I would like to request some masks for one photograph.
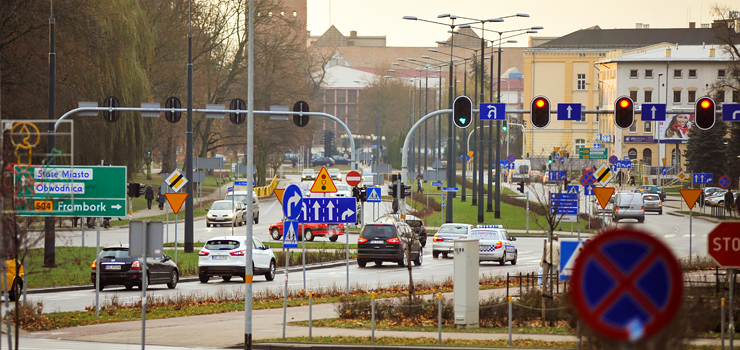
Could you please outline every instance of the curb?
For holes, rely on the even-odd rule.
[[[481,347],[455,346],[449,345],[445,346],[433,345],[435,346],[425,345],[404,345],[356,344],[317,343],[281,342],[266,342],[264,343],[256,343],[252,345],[252,349],[269,350],[280,350],[299,349],[312,350],[357,349],[365,350],[386,349],[406,349],[413,350],[417,349],[432,350],[467,349],[476,350],[481,349],[491,349],[491,347]],[[522,349],[518,347],[494,347],[497,349],[507,350],[508,349]],[[232,349],[243,349],[244,343],[237,346],[229,347]],[[529,350],[545,350],[545,348],[526,348]],[[561,348],[564,349],[573,349],[571,348]]]
[[[67,286],[43,288],[28,289],[26,294],[41,294],[57,292],[79,291],[84,290],[94,290],[93,285],[78,285],[76,286]],[[307,271],[312,270],[336,267],[346,265],[346,260],[340,262],[324,263],[309,265],[305,266]],[[190,276],[179,279],[178,283],[184,283],[199,282],[199,278]],[[295,267],[294,266],[289,268],[289,272],[302,272],[302,266]],[[285,268],[276,268],[276,275],[285,273]],[[357,260],[353,259],[350,259],[350,264]]]

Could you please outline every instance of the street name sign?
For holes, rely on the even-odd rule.
[[[119,217],[126,216],[127,168],[122,166],[46,166],[30,167],[27,171],[16,165],[15,170],[19,175],[15,177],[16,183],[21,182],[21,188],[15,196],[25,199],[27,206],[18,206],[18,214],[25,216],[106,217]]]
[[[447,192],[455,192],[459,191],[459,187],[444,187],[443,186],[442,191]]]
[[[334,198],[303,198],[303,211],[302,222],[307,223],[357,223],[356,198],[352,197],[336,197]]]
[[[580,318],[595,332],[617,341],[635,341],[650,337],[658,332],[671,322],[679,309],[683,293],[683,280],[680,265],[668,247],[650,234],[630,229],[619,228],[597,235],[583,248],[575,262],[571,278],[571,300]]]
[[[480,110],[479,114],[480,120],[506,120],[505,103],[480,103]]]
[[[557,120],[562,120],[581,121],[581,111],[582,105],[578,103],[559,103],[557,106]]]
[[[708,235],[708,253],[722,268],[740,268],[740,236],[737,235],[740,230],[740,222],[720,222]]]
[[[599,148],[593,147],[595,148],[579,148],[579,159],[607,159],[608,155],[608,148]]]
[[[441,182],[432,182],[431,185],[437,187],[442,187],[443,185],[443,183]]]

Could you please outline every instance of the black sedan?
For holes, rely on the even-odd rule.
[[[332,158],[326,157],[316,157],[311,160],[311,166],[329,166],[334,165],[334,161]]]
[[[344,156],[333,156],[332,158],[334,161],[336,165],[347,165],[351,163],[351,160],[343,157]]]
[[[114,285],[123,285],[127,290],[131,290],[136,285],[140,290],[142,286],[142,278],[143,264],[141,259],[130,257],[128,245],[105,247],[101,252],[99,257],[100,263],[100,290],[107,286]],[[166,284],[168,288],[174,289],[179,281],[180,272],[176,265],[169,256],[164,255],[162,258],[147,258],[146,262],[147,284]],[[96,262],[94,261],[92,265],[91,280],[94,287],[96,283]]]

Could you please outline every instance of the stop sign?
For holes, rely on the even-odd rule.
[[[347,174],[346,178],[346,182],[351,186],[356,186],[361,183],[362,179],[362,176],[359,172],[355,171],[351,171]]]
[[[723,268],[740,268],[740,237],[737,232],[740,232],[740,222],[722,222],[708,234],[708,251],[710,256]]]

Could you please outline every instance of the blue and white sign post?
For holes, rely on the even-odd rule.
[[[560,215],[561,217],[560,221],[565,222],[577,222],[579,196],[578,191],[573,193],[550,193],[550,213],[556,215]]]
[[[711,173],[694,173],[692,179],[694,184],[709,184],[713,183],[713,174]]]
[[[581,119],[581,113],[582,105],[577,103],[559,103],[557,106],[557,120],[561,120],[580,121]]]
[[[646,103],[641,105],[641,121],[666,121],[666,104],[648,104]]]
[[[561,257],[559,263],[559,279],[562,281],[569,281],[577,258],[580,252],[583,248],[584,242],[579,240],[565,239],[560,239],[560,249]]]
[[[480,111],[479,115],[481,120],[505,120],[506,118],[505,103],[480,103]]]
[[[352,197],[337,197],[333,198],[303,198],[304,207],[303,216],[301,221],[305,223],[353,223],[357,222],[356,202],[356,198]]]

